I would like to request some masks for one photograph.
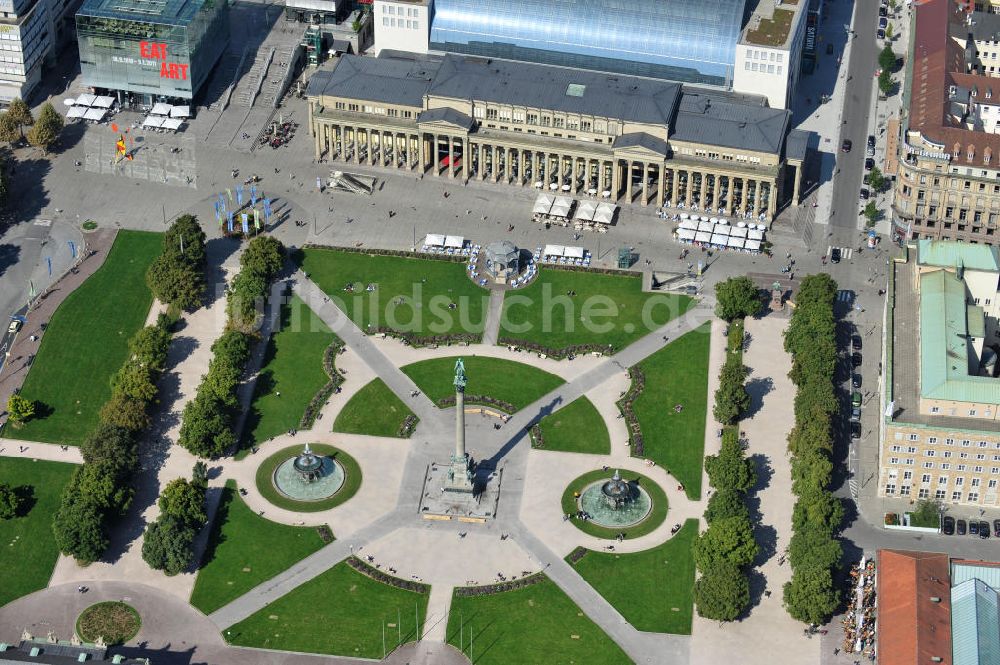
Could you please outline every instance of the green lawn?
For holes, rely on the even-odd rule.
[[[328,327],[296,295],[290,303],[281,307],[281,326],[269,339],[263,365],[256,382],[254,396],[247,419],[245,449],[297,427],[310,401],[329,380],[323,368],[323,354],[335,338]]]
[[[345,479],[343,485],[333,496],[317,501],[300,501],[290,498],[277,490],[273,482],[273,474],[280,464],[302,452],[304,446],[307,440],[303,440],[301,445],[289,446],[274,453],[262,462],[256,471],[255,480],[257,488],[264,498],[276,506],[288,510],[300,512],[316,512],[333,508],[352,498],[362,483],[362,472],[356,460],[345,452],[327,444],[310,443],[311,450],[317,455],[331,457],[341,464],[345,472]]]
[[[360,389],[350,400],[339,413],[333,425],[333,431],[375,436],[394,437],[398,436],[400,428],[407,416],[413,415],[412,411],[395,395],[381,379],[376,378]]]
[[[224,630],[223,635],[231,644],[243,646],[378,659],[383,657],[383,633],[388,652],[400,642],[405,643],[417,639],[416,618],[422,626],[429,594],[408,591],[376,581],[350,567],[346,562],[342,562],[307,583],[300,586],[244,620]]]
[[[594,405],[585,397],[580,397],[554,413],[543,418],[539,423],[543,440],[541,449],[596,454],[610,454],[610,438],[604,421]]]
[[[645,388],[633,405],[642,431],[645,448],[644,457],[653,460],[668,471],[684,485],[687,496],[693,500],[700,498],[706,417],[710,327],[708,323],[674,340],[639,365],[645,376]],[[684,406],[680,414],[673,411],[676,404]]]
[[[62,463],[15,458],[3,458],[0,462],[0,482],[5,482],[16,488],[28,485],[32,487],[27,513],[20,517],[0,521],[0,569],[3,582],[0,586],[0,606],[22,596],[47,586],[58,556],[52,529],[52,518],[59,506],[62,490],[74,471],[75,465]]]
[[[466,403],[472,403],[471,396],[484,395],[510,403],[516,410],[523,408],[564,383],[561,378],[527,364],[499,358],[471,356],[463,358],[468,381],[466,389]],[[400,368],[428,397],[435,401],[454,396],[454,368],[458,356],[420,361]]]
[[[691,631],[695,567],[691,551],[698,531],[698,521],[690,518],[675,535],[660,546],[637,553],[619,554],[608,552],[589,551],[573,565],[577,572],[607,600],[639,631],[690,635]]]
[[[38,402],[37,416],[19,429],[4,427],[4,435],[13,438],[72,445],[79,445],[98,423],[99,410],[111,395],[110,379],[128,357],[128,340],[144,324],[152,302],[152,295],[146,285],[145,274],[149,265],[161,252],[161,234],[120,230],[103,265],[60,305],[49,322],[33,364],[22,388],[22,396]]]
[[[296,258],[303,270],[361,328],[385,326],[398,331],[422,335],[469,333],[482,335],[489,294],[466,277],[465,263],[428,259],[374,255],[345,251],[309,248],[298,253]],[[366,292],[366,286],[375,283],[376,291]],[[347,284],[354,284],[354,292],[345,291]],[[456,310],[448,309],[451,303],[457,304]]]
[[[263,518],[248,508],[239,495],[235,481],[230,480],[226,483],[212,529],[209,541],[190,601],[192,605],[206,614],[216,610],[321,548],[323,543],[315,528],[297,527],[279,524]]]
[[[642,276],[609,275],[592,272],[562,270],[542,266],[536,280],[523,290],[511,291],[506,293],[500,337],[535,343],[555,349],[584,344],[595,344],[620,349],[688,310],[694,302],[687,296],[657,293],[642,293]]]
[[[630,482],[634,481],[647,492],[653,504],[649,514],[640,522],[628,528],[609,528],[573,517],[572,524],[585,533],[601,538],[612,539],[623,533],[625,539],[637,538],[652,532],[663,523],[666,518],[669,506],[667,497],[662,488],[649,478],[626,469],[621,475],[622,479]],[[563,493],[561,500],[561,509],[564,514],[575,515],[580,509],[577,494],[581,493],[590,485],[598,481],[605,481],[611,478],[614,472],[613,470],[606,471],[598,469],[581,475],[568,484]]]
[[[617,665],[631,662],[627,655],[551,581],[547,580],[517,590],[472,597],[453,595],[447,629],[447,641],[456,648],[464,648],[465,653],[476,665],[575,664]]]

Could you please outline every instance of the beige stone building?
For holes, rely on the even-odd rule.
[[[749,215],[771,220],[781,204],[798,204],[801,172],[810,134],[790,129],[790,112],[767,107],[763,99],[705,90],[670,82],[523,63],[451,55],[417,58],[384,52],[377,58],[346,56],[314,74],[308,86],[309,118],[317,159],[406,169],[439,177],[489,180],[521,186],[531,186],[648,205],[677,204],[729,215]]]
[[[1000,274],[1000,251],[990,245],[924,239],[909,247],[906,260],[893,263],[886,317],[886,374],[880,457],[879,496],[928,498],[961,505],[997,506],[1000,473],[1000,380],[997,376],[1000,341],[998,314]]]

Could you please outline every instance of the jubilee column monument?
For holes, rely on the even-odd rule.
[[[456,361],[454,383],[456,394],[456,434],[455,451],[451,459],[451,467],[448,473],[448,482],[445,487],[445,491],[472,493],[474,492],[473,476],[465,442],[464,393],[467,381],[463,360],[460,358]]]

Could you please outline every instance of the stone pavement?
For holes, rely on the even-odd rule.
[[[820,640],[811,640],[803,635],[803,625],[790,618],[782,605],[782,587],[791,577],[790,565],[778,563],[791,538],[792,496],[790,459],[787,454],[787,436],[794,422],[794,404],[795,388],[788,376],[792,358],[784,351],[782,334],[789,320],[776,314],[746,321],[746,329],[751,341],[744,355],[744,364],[752,370],[747,384],[752,400],[752,415],[741,422],[740,427],[750,442],[746,453],[758,463],[758,487],[750,498],[760,521],[756,529],[756,537],[763,550],[751,572],[751,607],[747,616],[740,621],[722,624],[695,616],[692,632],[691,650],[699,655],[699,661],[711,665],[732,662],[733,654],[739,653],[741,665],[771,665],[777,658],[786,665],[813,665],[819,661]]]
[[[83,457],[80,451],[79,447],[13,439],[0,438],[0,456],[6,457],[34,459],[79,464],[83,464]]]

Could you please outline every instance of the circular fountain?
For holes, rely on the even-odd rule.
[[[345,473],[341,464],[331,457],[314,454],[307,443],[304,450],[299,454],[283,462],[275,469],[272,479],[273,485],[281,494],[298,501],[318,501],[332,496],[344,485]]]
[[[609,528],[622,528],[637,524],[648,516],[652,508],[652,502],[648,493],[634,481],[625,481],[617,470],[610,480],[593,482],[581,492],[578,501],[579,509],[587,514],[590,522]]]

